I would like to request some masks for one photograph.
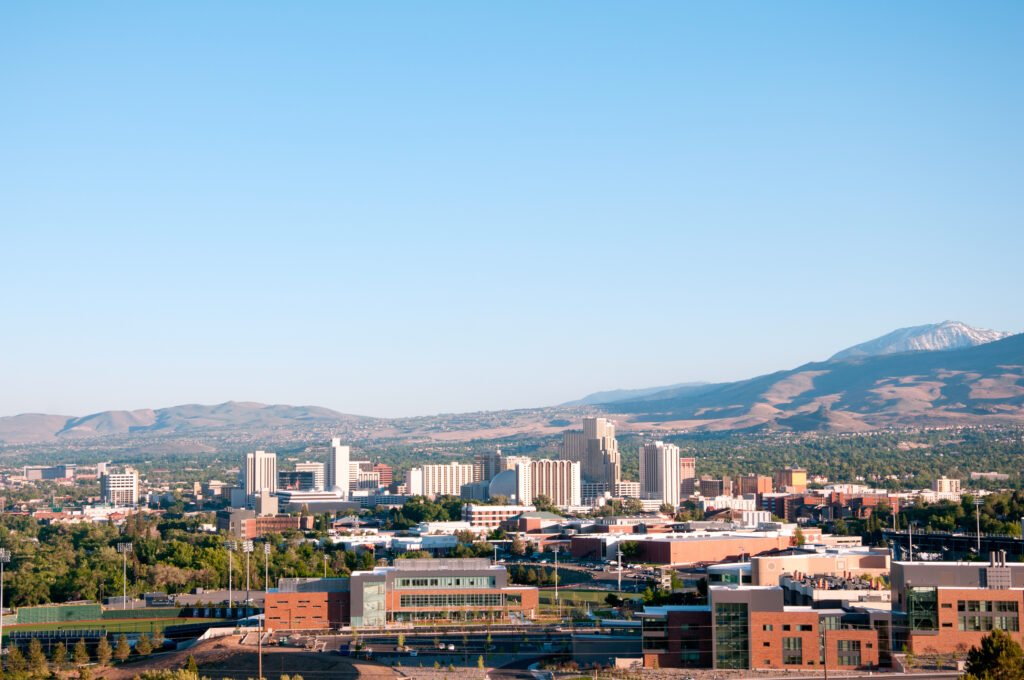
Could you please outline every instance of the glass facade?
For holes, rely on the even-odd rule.
[[[749,618],[748,605],[744,603],[717,603],[714,610],[715,618],[715,638],[716,642],[715,659],[715,667],[722,669],[749,669],[750,665],[749,654]]]
[[[352,616],[352,626],[383,627],[386,623],[385,583],[381,581],[371,581],[363,583],[362,592],[362,617]]]
[[[937,591],[935,587],[921,588],[914,588],[907,589],[907,610],[910,628],[915,631],[923,631],[938,630],[938,605]]]

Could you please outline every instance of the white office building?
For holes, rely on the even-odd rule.
[[[660,500],[677,508],[680,502],[680,450],[678,446],[660,441],[644,443],[640,451],[639,469],[640,477],[640,492],[642,500]]]
[[[325,464],[320,462],[312,462],[309,461],[301,463],[297,463],[295,467],[296,471],[301,472],[312,472],[314,480],[312,491],[321,491],[325,490],[326,479]]]
[[[445,495],[459,496],[463,485],[470,484],[474,481],[474,465],[453,462],[445,465],[437,464],[425,465],[410,469],[407,475],[406,485],[408,494],[414,496],[421,496],[434,497]]]
[[[114,473],[106,472],[100,477],[101,489],[101,496],[104,503],[116,506],[138,506],[139,492],[139,479],[138,472],[130,467],[126,467],[122,473]]]
[[[326,480],[327,490],[337,493],[344,499],[348,498],[351,485],[350,454],[350,447],[341,443],[341,438],[332,438],[330,451],[326,468],[327,482]]]

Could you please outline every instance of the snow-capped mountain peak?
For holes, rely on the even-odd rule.
[[[1008,332],[976,328],[957,321],[946,321],[937,323],[899,329],[880,337],[851,347],[841,351],[831,357],[830,361],[913,351],[938,351],[970,347],[988,343],[1010,336]]]

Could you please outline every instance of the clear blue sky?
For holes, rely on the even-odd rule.
[[[0,415],[31,411],[70,414],[234,399],[321,405],[368,415],[406,415],[553,404],[600,389],[741,378],[802,363],[902,326],[952,319],[1017,332],[1024,330],[1024,66],[1024,2],[778,3],[732,2],[294,3],[250,2],[4,3],[0,10]]]

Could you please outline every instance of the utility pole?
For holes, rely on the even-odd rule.
[[[245,540],[242,545],[242,550],[245,555],[246,561],[246,604],[248,605],[251,600],[250,587],[250,555],[253,551],[254,547],[252,540]]]
[[[909,560],[907,561],[913,562],[913,551],[912,538],[913,520],[908,523],[908,546]]]
[[[133,544],[130,542],[119,542],[116,547],[118,552],[122,554],[123,560],[123,587],[122,610],[127,609],[127,588],[126,567],[128,554],[133,553]]]
[[[983,499],[979,497],[974,499],[974,504],[976,508],[977,545],[977,552],[979,559],[981,556],[981,543],[980,520],[980,510],[984,503]]]
[[[3,601],[4,579],[4,565],[10,562],[11,558],[11,554],[9,550],[5,548],[0,548],[0,659],[3,655]]]
[[[823,650],[822,659],[824,675],[824,680],[828,680],[828,672],[827,661],[828,651],[827,640],[827,636],[828,628],[822,630],[822,652]]]

